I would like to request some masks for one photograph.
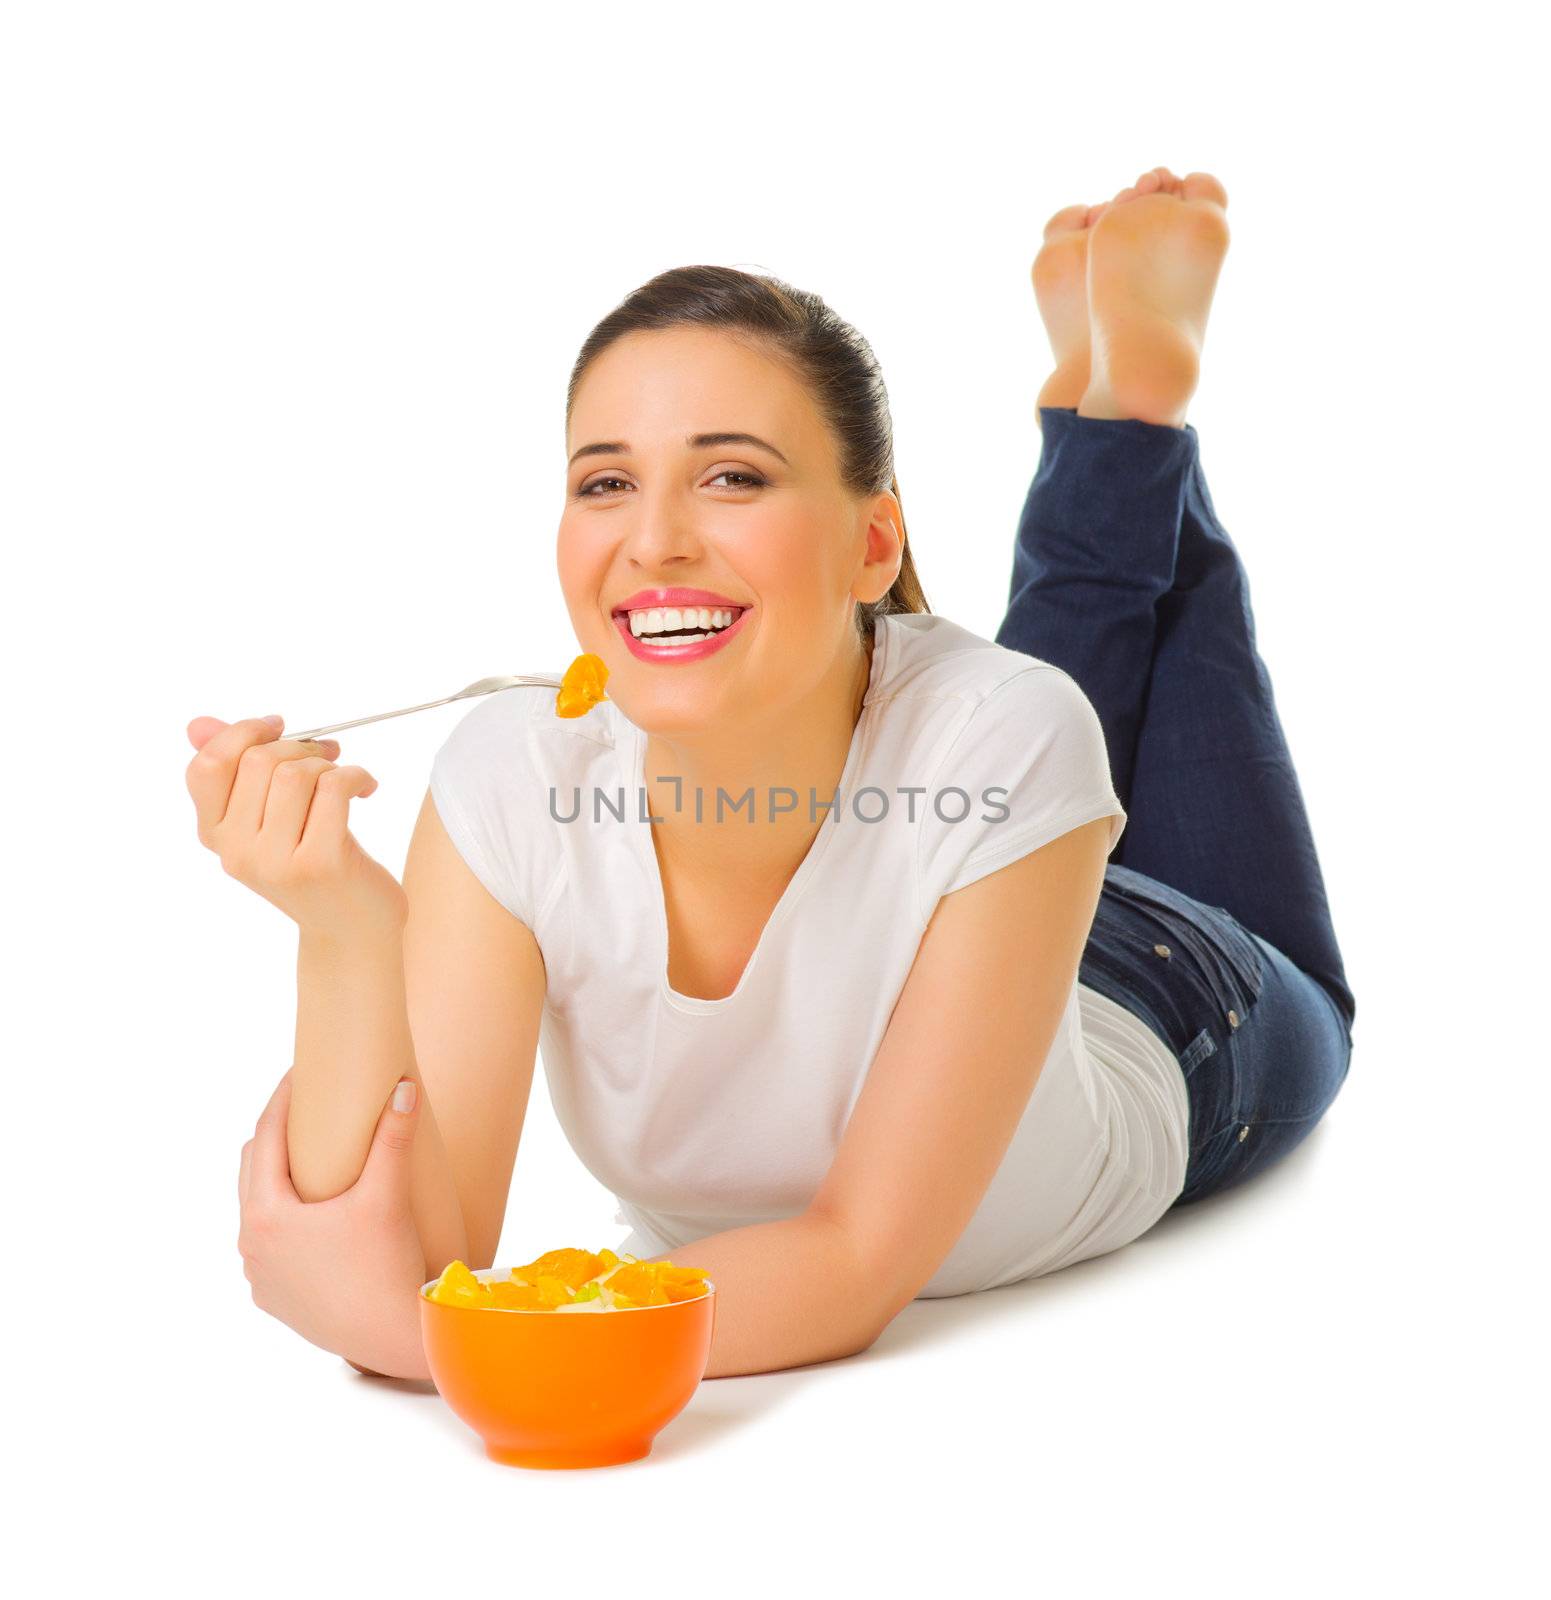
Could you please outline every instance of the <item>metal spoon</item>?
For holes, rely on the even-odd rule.
[[[513,687],[526,686],[559,690],[561,678],[534,674],[488,677],[474,682],[455,694],[423,704],[296,733],[286,732],[284,737],[291,739],[312,739],[328,734],[450,703],[465,698],[475,697]]]

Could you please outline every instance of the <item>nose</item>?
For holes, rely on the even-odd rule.
[[[702,542],[689,521],[669,505],[648,505],[643,506],[624,540],[623,553],[633,567],[647,572],[695,561],[703,554]]]

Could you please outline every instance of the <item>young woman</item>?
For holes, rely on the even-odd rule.
[[[608,700],[575,721],[556,717],[552,694],[516,689],[475,702],[437,753],[401,888],[348,834],[347,804],[376,781],[262,722],[195,721],[189,779],[206,845],[300,925],[298,1051],[241,1160],[242,1250],[257,1303],[366,1371],[424,1378],[414,1290],[453,1259],[493,1261],[540,1039],[556,1114],[583,1161],[619,1197],[625,1251],[706,1267],[719,1293],[711,1376],[800,1365],[864,1350],[910,1299],[994,1288],[1122,1247],[1165,1214],[1267,1168],[1308,1134],[1345,1080],[1354,1011],[1294,770],[1259,656],[1243,568],[1210,503],[1186,411],[1227,232],[1222,186],[1157,168],[1106,204],[1053,217],[1032,275],[1058,364],[1039,397],[1043,452],[1018,528],[1009,608],[994,643],[928,612],[906,542],[884,385],[868,344],[815,297],[775,280],[708,265],[668,271],[633,293],[589,335],[571,376],[559,574],[579,645],[608,663]]]

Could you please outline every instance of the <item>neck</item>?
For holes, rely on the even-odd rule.
[[[648,735],[643,779],[651,814],[664,820],[651,826],[659,856],[695,874],[736,874],[740,882],[779,893],[832,811],[821,807],[833,798],[845,767],[870,678],[874,641],[869,638],[859,650],[845,652],[805,697],[782,708],[779,718],[707,730],[704,735]],[[748,799],[736,812],[732,806],[751,789],[755,821],[750,824]],[[771,801],[793,808],[771,815]],[[726,794],[718,821],[718,788]],[[697,793],[702,820],[696,821]]]

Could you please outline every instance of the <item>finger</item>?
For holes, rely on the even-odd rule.
[[[278,729],[261,718],[251,718],[223,726],[205,738],[186,770],[186,784],[194,802],[202,839],[226,816],[242,753],[252,745],[271,742],[279,737]],[[191,740],[195,738],[195,729],[219,719],[205,718],[192,721],[188,729]]]
[[[229,725],[217,717],[201,716],[191,720],[186,727],[186,733],[195,749],[201,750],[216,733]]]
[[[288,1157],[287,1122],[291,1095],[291,1070],[288,1070],[275,1089],[256,1126],[249,1176],[249,1199],[263,1201],[300,1200],[291,1182]]]
[[[292,854],[300,842],[319,780],[332,769],[332,763],[321,756],[313,755],[304,758],[280,761],[273,769],[259,833],[268,860]]]
[[[363,1198],[380,1200],[401,1199],[407,1203],[410,1190],[411,1158],[420,1105],[423,1098],[416,1080],[406,1076],[399,1080],[381,1114],[356,1190]]]
[[[336,767],[322,774],[317,782],[303,832],[298,842],[316,850],[342,837],[347,828],[349,803],[352,798],[369,796],[378,786],[377,780],[362,766]]]
[[[278,739],[251,744],[238,758],[236,775],[222,822],[223,830],[245,837],[257,834],[262,827],[276,770],[284,763],[319,758],[323,747],[316,742],[287,739]]]
[[[250,1176],[252,1151],[254,1141],[250,1139],[242,1147],[239,1169],[238,1182],[239,1202],[240,1206],[246,1204]]]

